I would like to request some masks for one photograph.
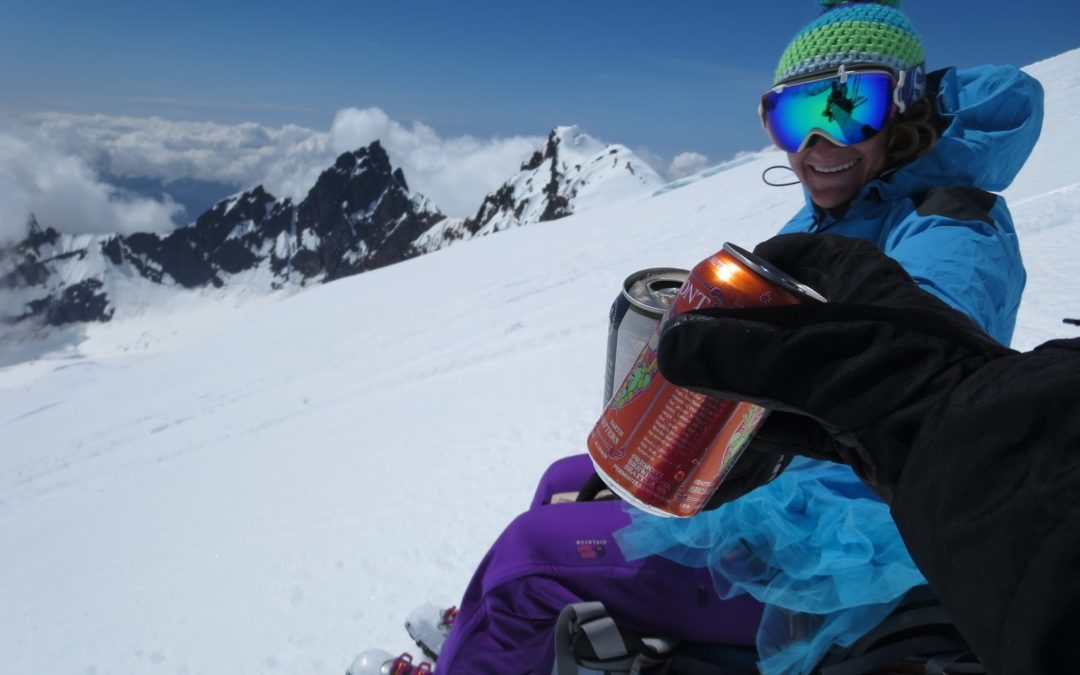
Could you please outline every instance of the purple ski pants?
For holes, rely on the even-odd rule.
[[[703,642],[753,646],[763,607],[747,595],[721,601],[715,593],[708,570],[686,567],[659,557],[625,561],[611,534],[631,522],[622,501],[602,501],[549,504],[552,493],[579,490],[594,470],[587,454],[556,461],[542,477],[530,509],[511,522],[481,561],[461,601],[458,616],[441,651],[436,667],[438,675],[550,675],[553,667],[553,626],[561,610],[570,603],[597,600],[603,602],[611,616],[627,627],[671,638]]]

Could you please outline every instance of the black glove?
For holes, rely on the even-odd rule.
[[[1013,352],[986,336],[971,320],[919,288],[899,265],[866,241],[832,235],[800,234],[775,237],[756,247],[755,253],[824,295],[831,302],[738,309],[713,308],[679,315],[663,329],[658,354],[659,369],[667,380],[713,396],[750,401],[774,410],[737,464],[749,464],[742,472],[732,471],[732,480],[744,479],[729,490],[736,496],[755,488],[744,480],[769,480],[761,466],[776,466],[775,454],[792,453],[848,463],[862,479],[888,501],[921,420],[932,407],[958,383],[987,362]]]
[[[832,448],[832,439],[816,421],[803,415],[774,410],[770,412],[764,423],[753,437],[746,451],[736,462],[702,510],[711,510],[738,498],[776,478],[788,465],[796,454],[837,462],[841,461]],[[704,393],[709,394],[711,390],[696,388]]]
[[[1050,342],[1024,355],[1004,348],[982,333],[970,320],[917,288],[900,267],[868,243],[826,235],[790,235],[765,242],[755,252],[831,299],[829,304],[697,312],[678,317],[663,331],[658,354],[660,370],[670,381],[726,397],[744,398],[776,409],[742,458],[756,459],[761,446],[768,464],[785,432],[793,434],[791,451],[816,456],[834,453],[890,501],[891,512],[908,549],[949,614],[989,672],[1034,674],[1072,672],[1076,660],[1070,639],[1080,621],[1080,539],[1075,535],[1080,509],[1080,340]],[[798,415],[811,422],[800,431],[795,424],[770,425]]]

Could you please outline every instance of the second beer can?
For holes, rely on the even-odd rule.
[[[673,268],[649,268],[634,273],[624,281],[622,290],[613,303],[610,310],[604,386],[603,405],[609,401],[616,385],[622,382],[632,365],[655,331],[666,311],[689,274],[688,270]]]
[[[693,517],[705,506],[768,412],[762,407],[743,402],[711,398],[665,381],[655,363],[660,333],[659,325],[619,386],[615,390],[588,438],[588,451],[600,476],[616,494],[641,509],[661,516]],[[686,311],[708,307],[745,307],[826,301],[819,294],[745,250],[727,242],[721,250],[694,267],[665,314],[665,321]]]

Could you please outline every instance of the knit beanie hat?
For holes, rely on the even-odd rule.
[[[899,10],[900,0],[818,0],[823,12],[820,17],[803,28],[790,42],[783,53],[775,73],[774,84],[820,72],[825,73],[835,71],[841,66],[880,66],[898,75],[903,71],[916,72],[921,80],[925,53],[921,41],[907,17]]]

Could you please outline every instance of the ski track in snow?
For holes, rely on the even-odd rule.
[[[785,163],[780,152],[757,152],[680,180],[647,196],[600,206],[571,217],[513,230],[293,295],[149,293],[144,308],[124,319],[34,341],[7,342],[0,357],[0,621],[0,671],[15,673],[339,673],[365,647],[415,651],[401,624],[414,605],[456,603],[478,561],[505,524],[527,506],[539,475],[552,460],[579,452],[600,408],[608,309],[626,275],[645,267],[689,267],[729,241],[748,247],[774,233],[803,202],[799,188],[766,188],[759,178],[764,167]],[[1013,346],[1026,349],[1050,338],[1080,336],[1080,328],[1061,323],[1064,317],[1080,318],[1080,192],[1069,152],[1080,140],[1073,113],[1080,98],[1080,50],[1030,67],[1047,84],[1047,113],[1042,140],[1017,182],[1007,191],[1029,275]]]

